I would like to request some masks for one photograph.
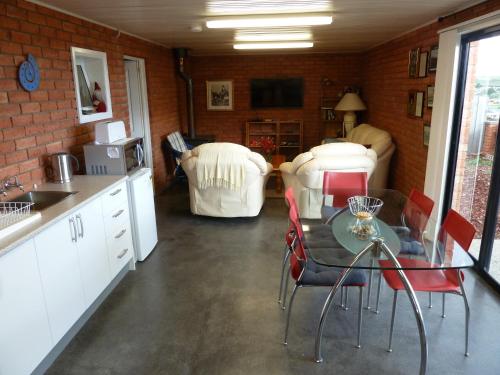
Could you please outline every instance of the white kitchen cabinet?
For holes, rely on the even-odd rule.
[[[74,217],[77,230],[77,246],[81,272],[87,307],[90,306],[111,281],[111,275],[106,242],[106,234],[105,230],[101,203],[99,199],[96,199],[75,213]]]
[[[35,237],[35,243],[42,283],[53,340],[57,343],[85,311],[86,305],[84,291],[80,269],[78,251],[76,243],[77,237],[76,224],[73,216],[68,216],[46,229]]]
[[[45,307],[33,240],[29,240],[4,256],[0,257],[0,375],[30,374],[52,348],[52,341],[47,313]]]

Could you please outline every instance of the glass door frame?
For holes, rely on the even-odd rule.
[[[447,212],[452,206],[454,185],[458,156],[459,145],[466,85],[469,53],[469,43],[482,39],[500,35],[500,26],[484,29],[464,35],[461,39],[459,55],[457,82],[449,151],[448,164],[442,208],[442,220],[444,220]],[[491,260],[497,220],[500,220],[499,210],[500,204],[500,130],[497,133],[495,153],[493,162],[490,187],[488,195],[488,202],[486,211],[479,255],[478,259],[474,259],[476,271],[490,284],[500,293],[500,281],[493,278],[486,269]]]

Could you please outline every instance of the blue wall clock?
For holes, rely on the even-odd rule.
[[[38,65],[34,56],[30,54],[27,55],[27,60],[22,63],[19,68],[18,74],[18,78],[21,85],[25,90],[30,92],[35,90],[39,88],[40,82],[40,74]]]

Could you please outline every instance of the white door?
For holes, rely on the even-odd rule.
[[[35,237],[35,244],[44,294],[54,343],[57,343],[79,318],[85,309],[85,299],[76,244],[72,239],[76,238],[75,229],[70,220],[74,217],[67,217],[56,223]]]
[[[111,275],[106,243],[106,236],[103,218],[101,201],[97,199],[88,204],[74,215],[76,222],[78,239],[77,244],[80,266],[87,307],[91,305],[111,281]]]
[[[141,137],[145,139],[143,144],[145,157],[145,167],[152,168],[152,153],[151,138],[149,120],[149,114],[147,93],[144,60],[139,58],[127,57],[124,60],[129,111],[129,117],[132,137]]]
[[[157,232],[154,198],[151,171],[150,169],[144,168],[139,172],[132,176],[129,183],[131,188],[131,199],[133,207],[135,235],[134,242],[134,247],[136,252],[136,256],[139,261],[143,261],[151,252],[158,241]]]
[[[44,303],[42,290],[33,240],[30,240],[0,258],[0,374],[7,374],[11,375],[31,373],[52,348],[52,342],[47,314]]]

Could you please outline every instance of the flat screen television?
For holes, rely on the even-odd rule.
[[[299,108],[303,106],[303,78],[285,78],[283,79],[252,79],[250,83],[251,87],[251,107],[255,109],[258,108]]]

